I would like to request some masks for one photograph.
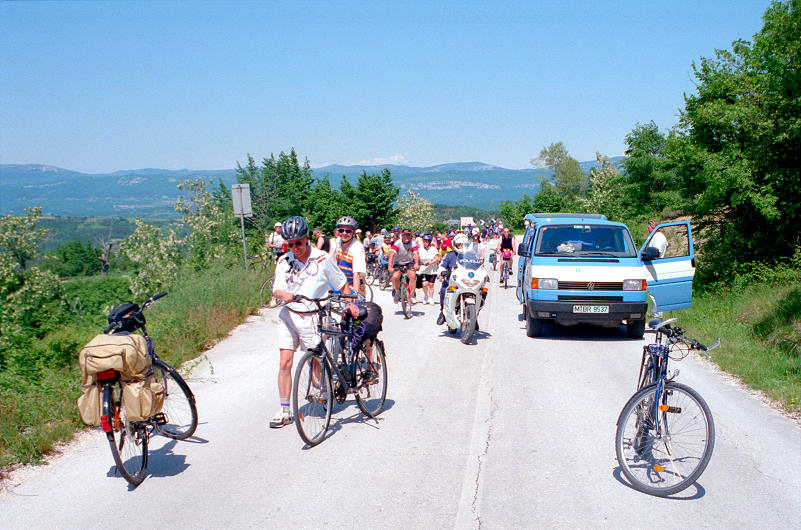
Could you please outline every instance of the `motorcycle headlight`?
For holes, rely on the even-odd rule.
[[[465,286],[472,288],[476,286],[480,283],[480,280],[470,279],[463,279],[462,282]]]

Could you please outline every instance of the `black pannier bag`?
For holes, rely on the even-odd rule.
[[[117,323],[118,327],[114,331],[115,333],[124,332],[132,332],[146,323],[138,305],[130,302],[123,302],[114,307],[108,315],[108,320],[109,324],[113,324]]]
[[[383,316],[381,306],[372,302],[364,302],[359,304],[360,312],[359,318],[354,324],[354,338],[358,345],[362,345],[365,339],[373,339],[377,337],[378,332],[382,330]]]

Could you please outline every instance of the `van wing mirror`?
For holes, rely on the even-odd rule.
[[[518,247],[518,249],[517,254],[520,256],[527,257],[528,253],[524,243],[520,243]]]
[[[641,254],[642,260],[650,261],[655,259],[659,257],[659,249],[655,247],[646,247]]]

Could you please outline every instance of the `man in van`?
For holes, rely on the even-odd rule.
[[[649,243],[649,247],[657,248],[659,252],[659,256],[660,258],[664,257],[668,243],[666,238],[664,234],[660,231],[654,235]],[[650,235],[658,224],[656,220],[649,220],[648,225],[648,231]]]

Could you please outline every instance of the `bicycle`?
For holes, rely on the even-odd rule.
[[[668,373],[668,359],[682,360],[692,348],[706,354],[720,344],[720,338],[710,348],[685,336],[682,328],[670,326],[677,319],[670,319],[663,322],[653,321],[648,324],[656,333],[656,342],[644,346],[638,381],[638,389],[625,405],[618,418],[615,443],[617,459],[623,473],[634,488],[644,493],[662,497],[682,491],[694,483],[707,467],[714,448],[715,438],[714,422],[708,405],[696,391],[687,386],[673,381],[680,371]]]
[[[373,285],[377,278],[380,268],[379,258],[376,254],[372,252],[368,252],[366,255],[366,267],[365,282],[369,285]]]
[[[408,268],[412,265],[400,266],[401,273],[399,289],[400,291],[400,300],[401,306],[405,319],[410,319],[412,316],[412,289],[407,272]]]
[[[502,265],[500,278],[499,282],[503,284],[504,289],[508,288],[507,287],[509,274],[510,274],[511,262],[511,251],[502,251]]]
[[[383,290],[387,289],[390,284],[391,277],[386,264],[380,264],[378,272],[377,279],[379,283],[379,289]]]
[[[164,402],[160,412],[142,421],[128,421],[123,404],[124,383],[116,370],[108,370],[97,374],[97,383],[102,386],[101,425],[106,434],[117,469],[130,484],[139,485],[146,476],[149,438],[153,430],[170,438],[178,440],[186,439],[194,433],[198,424],[196,400],[188,385],[176,370],[158,356],[154,349],[152,340],[147,333],[143,311],[168,293],[162,292],[149,298],[139,306],[133,305],[132,309],[121,318],[111,321],[103,333],[126,334],[140,329],[145,338],[155,380],[164,387]]]
[[[272,258],[272,254],[269,252],[265,252],[265,253],[253,255],[247,255],[246,257],[248,265],[248,269],[251,271],[256,271],[258,270],[265,271],[271,268],[273,262]]]
[[[356,299],[357,295],[347,295],[330,292],[326,297],[315,299],[295,294],[294,301],[308,301],[317,305],[318,327],[322,340],[315,348],[307,350],[299,362],[293,378],[292,403],[293,418],[298,432],[302,440],[311,447],[318,445],[324,439],[329,426],[335,398],[341,405],[351,393],[355,396],[356,402],[361,411],[370,418],[375,417],[383,410],[387,389],[387,369],[383,342],[377,338],[372,340],[372,351],[368,356],[360,342],[358,320],[354,320],[347,310],[343,311],[339,323],[333,316],[338,313],[332,309],[332,303],[322,305],[327,301],[340,302]]]

